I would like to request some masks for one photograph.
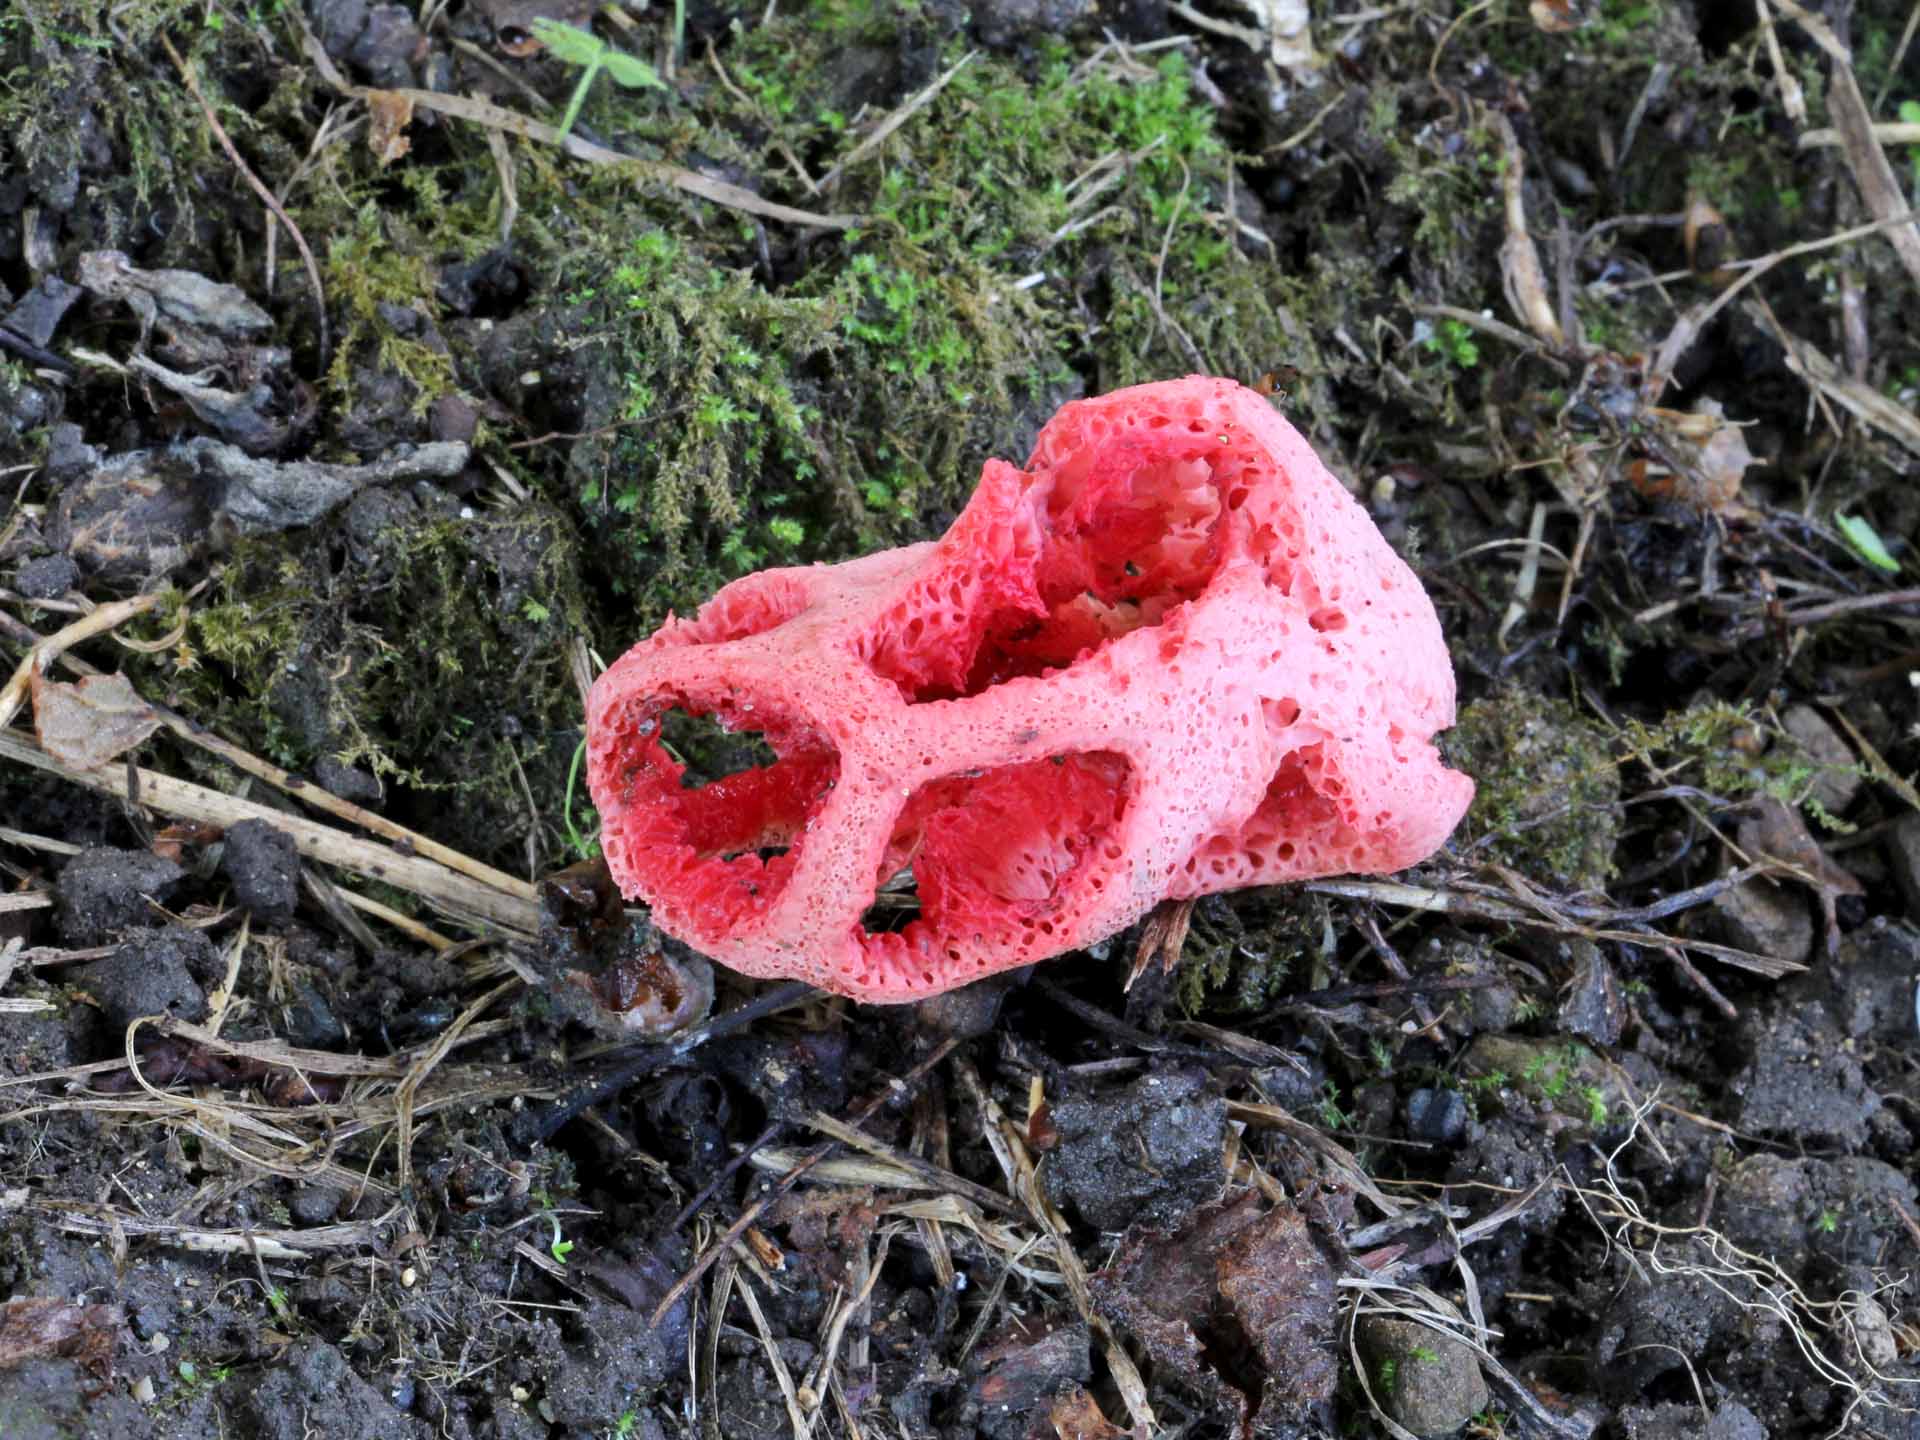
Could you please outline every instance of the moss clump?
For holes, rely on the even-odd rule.
[[[339,327],[326,380],[343,415],[353,412],[355,371],[389,372],[406,388],[408,407],[418,416],[433,400],[455,390],[453,359],[445,347],[401,329],[422,330],[419,309],[433,293],[434,277],[426,241],[402,220],[369,201],[354,214],[350,227],[328,237],[322,268],[330,304]],[[430,171],[413,172],[430,191],[434,187]]]
[[[1620,781],[1605,732],[1563,701],[1510,688],[1467,705],[1444,743],[1450,764],[1475,778],[1476,795],[1458,837],[1474,851],[1565,891],[1599,890],[1612,872]]]
[[[193,610],[188,649],[149,661],[148,685],[293,769],[307,769],[323,757],[367,769],[396,787],[389,800],[396,814],[427,806],[471,847],[521,855],[530,818],[525,790],[560,795],[578,732],[578,699],[565,666],[564,644],[586,621],[569,532],[555,512],[539,504],[506,511],[471,507],[425,485],[412,491],[368,490],[315,534],[252,540],[239,545],[220,569],[211,601]]]
[[[570,436],[560,474],[536,461],[528,478],[580,512],[588,539],[629,607],[622,635],[696,603],[721,582],[767,564],[837,558],[937,534],[964,501],[988,455],[1023,458],[1039,426],[1061,402],[1084,393],[1201,368],[1248,377],[1289,361],[1318,374],[1310,344],[1275,302],[1291,283],[1274,263],[1239,252],[1227,216],[1232,161],[1179,56],[1075,65],[1062,48],[1024,68],[1000,56],[977,56],[882,145],[853,162],[853,151],[878,120],[965,52],[917,28],[925,23],[850,6],[786,17],[734,34],[705,87],[676,97],[602,89],[589,101],[582,122],[673,161],[754,176],[767,199],[868,217],[857,229],[809,234],[634,186],[630,179],[524,152],[519,243],[537,267],[559,275],[550,301],[566,308],[485,340],[492,351],[518,347],[503,399],[531,424]],[[845,164],[833,190],[814,194],[797,178]],[[476,140],[463,164],[489,164]]]
[[[1301,972],[1310,956],[1317,952],[1327,931],[1329,909],[1322,898],[1293,890],[1252,892],[1234,897],[1208,896],[1196,902],[1174,989],[1182,1010],[1189,1015],[1244,1016],[1265,1010],[1279,1000],[1290,976]]]
[[[261,75],[261,57],[279,38],[264,17],[228,26],[229,11],[188,0],[64,0],[60,3],[0,6],[0,171],[25,180],[32,203],[61,218],[62,255],[100,248],[126,249],[146,268],[177,266],[216,276],[245,257],[259,273],[260,205],[234,171],[156,37],[164,32],[199,75]],[[299,120],[296,140],[278,133],[288,115],[263,120],[257,96],[245,104],[225,104],[217,83],[207,89],[222,124],[267,175],[286,175],[303,159],[312,132]],[[295,91],[298,66],[281,70],[286,89]]]
[[[1618,1067],[1580,1043],[1506,1035],[1480,1035],[1461,1058],[1459,1072],[1463,1088],[1478,1108],[1499,1104],[1504,1096],[1518,1096],[1539,1111],[1553,1111],[1597,1131],[1625,1121],[1632,1114],[1633,1094],[1630,1081]]]
[[[1832,757],[1817,754],[1772,716],[1719,700],[1704,700],[1681,710],[1672,711],[1653,724],[1629,719],[1621,730],[1626,746],[1652,774],[1664,780],[1687,782],[1727,801],[1763,796],[1803,809],[1829,830],[1842,831],[1852,828],[1821,805],[1820,791],[1841,776],[1860,773],[1856,766],[1835,764]]]

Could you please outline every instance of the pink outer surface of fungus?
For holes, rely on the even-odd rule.
[[[908,1002],[1106,938],[1163,900],[1339,873],[1393,871],[1423,860],[1443,842],[1472,798],[1472,781],[1443,767],[1429,739],[1454,721],[1454,679],[1435,613],[1419,582],[1300,436],[1263,397],[1228,380],[1194,376],[1068,404],[1045,426],[1025,470],[990,460],[968,506],[943,538],[839,564],[769,570],[727,585],[692,618],[672,620],[621,658],[593,687],[588,718],[590,783],[612,876],[666,931],[749,976],[799,978],[866,1002]],[[663,741],[662,721],[673,709],[765,738],[776,761],[694,787]],[[919,914],[897,930],[870,926],[877,890],[911,870]]]

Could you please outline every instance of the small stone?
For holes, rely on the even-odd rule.
[[[1434,1144],[1453,1146],[1465,1136],[1469,1118],[1469,1109],[1463,1096],[1457,1090],[1422,1088],[1412,1092],[1406,1100],[1406,1129],[1411,1138]]]
[[[1848,1307],[1847,1318],[1861,1357],[1869,1365],[1877,1369],[1894,1365],[1898,1360],[1899,1346],[1888,1313],[1884,1307],[1868,1295],[1856,1295]]]
[[[1777,960],[1805,964],[1814,942],[1814,924],[1805,897],[1799,892],[1763,879],[1753,879],[1722,892],[1713,902],[1709,917],[1711,926],[1724,944]]]
[[[477,430],[480,413],[472,403],[462,397],[450,395],[435,399],[429,410],[429,430],[434,440],[471,443]]]
[[[31,600],[55,599],[71,591],[79,583],[79,568],[66,554],[56,554],[25,562],[16,570],[13,587],[23,598]]]
[[[1357,1341],[1374,1399],[1389,1417],[1420,1438],[1453,1435],[1488,1404],[1489,1394],[1473,1349],[1443,1331],[1418,1322],[1368,1315],[1357,1323]]]
[[[918,1024],[939,1035],[971,1039],[989,1033],[995,1027],[1003,1002],[1015,983],[1019,972],[1010,975],[990,977],[922,1001],[915,1007]]]
[[[331,1223],[337,1215],[344,1198],[343,1191],[330,1186],[310,1185],[297,1188],[288,1201],[289,1213],[295,1222],[304,1226],[319,1226]]]
[[[295,987],[294,994],[285,1012],[285,1034],[290,1043],[301,1048],[328,1049],[347,1043],[347,1031],[328,1001],[310,983],[300,982]]]
[[[1864,778],[1847,743],[1828,721],[1811,706],[1802,704],[1790,707],[1781,717],[1783,727],[1817,769],[1811,788],[1811,798],[1836,817],[1849,808],[1864,783]]]
[[[292,919],[297,902],[300,865],[297,845],[290,834],[262,820],[248,819],[228,828],[222,868],[232,884],[235,898],[257,921],[279,925]]]

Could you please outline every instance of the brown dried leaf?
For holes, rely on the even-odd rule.
[[[1331,1396],[1336,1382],[1334,1276],[1300,1212],[1286,1204],[1262,1212],[1257,1194],[1197,1209],[1178,1232],[1131,1229],[1111,1264],[1094,1278],[1099,1310],[1140,1339],[1149,1355],[1232,1420],[1241,1436],[1309,1425]],[[1256,1374],[1222,1374],[1215,1362],[1224,1355],[1242,1357]],[[1250,1380],[1261,1397],[1257,1413],[1242,1385]]]
[[[1055,1398],[1050,1408],[1048,1417],[1059,1440],[1117,1440],[1129,1433],[1109,1421],[1089,1393],[1082,1387],[1077,1386]]]
[[[77,770],[91,770],[107,764],[146,739],[162,722],[122,674],[94,675],[72,683],[50,681],[36,673],[32,687],[35,727],[41,747],[62,764]]]
[[[769,1212],[768,1223],[787,1225],[785,1259],[802,1274],[816,1277],[823,1285],[849,1285],[852,1281],[852,1258],[867,1250],[878,1216],[870,1189],[822,1190],[812,1194],[793,1192]]]
[[[1027,1434],[1046,1435],[1042,1416],[1049,1415],[1053,1398],[1088,1380],[1091,1374],[1090,1332],[1084,1324],[1045,1319],[1037,1315],[1014,1318],[983,1341],[967,1362],[972,1375],[968,1397],[983,1412],[1028,1418]]]
[[[120,1308],[112,1305],[80,1305],[54,1298],[16,1298],[0,1304],[0,1371],[39,1358],[52,1356],[76,1358],[103,1378],[110,1373],[114,1350],[125,1318]]]
[[[1837,955],[1840,940],[1835,897],[1865,895],[1865,889],[1851,873],[1832,860],[1813,838],[1797,811],[1776,799],[1764,798],[1753,804],[1751,817],[1741,822],[1735,833],[1741,848],[1758,857],[1771,858],[1795,869],[1818,896],[1825,925],[1827,954]]]
[[[1813,837],[1797,811],[1777,800],[1769,798],[1754,802],[1751,817],[1739,824],[1736,835],[1742,848],[1755,855],[1774,859],[1804,872],[1819,889],[1831,895],[1860,896],[1866,893],[1857,878],[1829,858]]]
[[[1569,0],[1530,0],[1529,13],[1537,29],[1550,34],[1565,34],[1582,28],[1589,17],[1584,6]]]
[[[370,92],[367,97],[370,114],[368,141],[369,149],[384,168],[408,154],[411,147],[405,131],[413,120],[414,100],[403,91],[380,90]]]
[[[1725,419],[1722,405],[1713,399],[1701,398],[1690,412],[1649,406],[1644,414],[1659,424],[1657,450],[1673,463],[1644,462],[1632,471],[1634,484],[1642,493],[1679,500],[1703,511],[1737,519],[1750,513],[1741,497],[1745,471],[1762,462],[1749,448],[1743,426]]]

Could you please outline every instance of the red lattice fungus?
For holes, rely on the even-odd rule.
[[[1163,900],[1305,877],[1402,869],[1442,844],[1472,797],[1472,781],[1441,766],[1429,738],[1453,722],[1454,679],[1433,608],[1415,578],[1298,434],[1260,395],[1226,380],[1194,377],[1069,404],[1044,428],[1026,471],[989,461],[970,504],[943,539],[836,565],[766,571],[726,586],[691,620],[673,620],[622,658],[595,684],[589,709],[590,778],[611,871],[626,895],[650,902],[656,923],[719,961],[754,976],[794,976],[868,1002],[905,1002],[1105,938]],[[764,737],[774,762],[691,788],[661,733],[674,710]]]

